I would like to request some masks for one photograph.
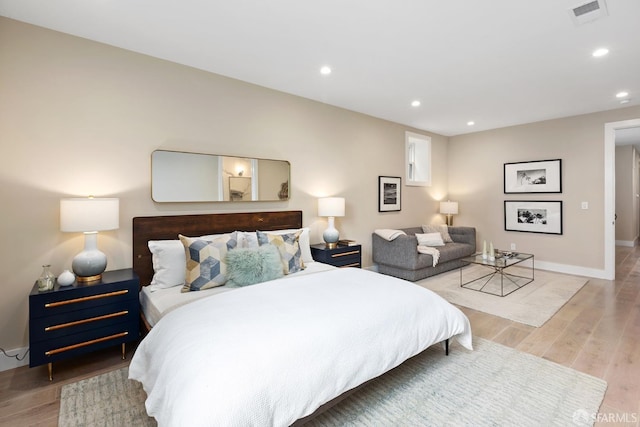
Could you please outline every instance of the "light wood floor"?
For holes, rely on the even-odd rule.
[[[538,356],[606,380],[608,387],[598,415],[597,426],[640,426],[640,247],[632,248],[616,247],[616,281],[590,279],[586,285],[542,327],[536,328],[466,308],[460,307],[470,319],[474,335]]]
[[[591,279],[556,315],[539,329],[462,307],[471,322],[474,335],[512,347],[604,379],[609,383],[600,414],[602,426],[640,426],[640,248],[619,248],[616,252],[616,281]],[[54,382],[48,382],[46,366],[35,368],[23,367],[0,373],[0,426],[57,426],[60,392],[62,385],[128,365],[134,347],[127,349],[127,360],[120,360],[119,347],[92,354],[88,356],[54,364]]]

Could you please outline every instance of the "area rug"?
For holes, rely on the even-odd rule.
[[[157,426],[155,419],[147,416],[144,404],[146,394],[139,383],[128,379],[128,366],[117,370],[62,386],[58,427],[80,427],[101,426],[105,427],[140,426]]]
[[[416,283],[435,292],[451,303],[487,313],[539,328],[549,319],[577,292],[587,283],[588,279],[580,277],[540,270],[536,270],[534,275],[535,280],[512,293],[504,297],[488,294],[474,290],[460,287],[460,270],[455,270],[421,280]],[[490,271],[485,267],[472,265],[463,268],[463,279],[480,277],[485,272]],[[529,269],[520,269],[512,266],[512,271],[523,276],[530,275]],[[493,287],[498,282],[494,280]]]
[[[468,351],[456,344],[452,345],[450,356],[445,356],[441,346],[435,345],[386,374],[370,382],[355,393],[309,422],[309,426],[463,426],[577,426],[591,425],[602,401],[607,386],[605,381],[537,357],[479,338],[474,338],[475,351]],[[145,394],[137,382],[127,380],[127,367],[65,386],[62,390],[59,426],[115,426],[130,425],[140,426],[155,425],[154,420],[145,414],[144,405]]]

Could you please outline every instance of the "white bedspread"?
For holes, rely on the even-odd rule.
[[[171,288],[152,290],[150,286],[143,286],[139,296],[140,303],[142,312],[150,326],[153,327],[164,315],[180,306],[188,304],[195,300],[209,297],[223,292],[227,292],[237,290],[237,288],[230,288],[226,286],[222,286],[216,287],[202,291],[182,292],[182,286],[175,286]],[[305,263],[306,268],[303,270],[290,275],[284,276],[284,278],[289,278],[326,271],[337,268],[330,265],[314,261]]]
[[[469,322],[462,312],[434,293],[415,284],[364,270],[350,268],[273,281],[219,294],[178,308],[166,315],[140,344],[130,364],[129,377],[142,383],[147,394],[146,407],[148,414],[156,418],[160,426],[270,426],[286,426],[316,410],[319,406],[346,391],[389,370],[433,344],[455,335],[462,345],[471,350],[471,334]]]

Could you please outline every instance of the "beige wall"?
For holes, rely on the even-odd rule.
[[[535,253],[538,266],[576,266],[576,271],[603,270],[604,263],[604,123],[640,118],[640,107],[620,109],[458,136],[450,138],[448,155],[449,163],[449,193],[451,198],[459,201],[460,213],[456,219],[457,224],[469,224],[478,228],[478,241],[492,241],[496,247],[509,248],[511,243],[515,243],[518,251]],[[562,194],[503,194],[503,163],[562,158]],[[563,200],[563,235],[552,235],[504,231],[504,200]],[[581,210],[581,202],[588,202],[589,210]]]
[[[401,213],[377,213],[378,175],[404,176],[404,131],[412,130],[400,125],[112,47],[13,21],[0,17],[0,136],[2,166],[0,173],[1,222],[0,280],[0,347],[11,350],[28,344],[28,294],[44,263],[50,263],[55,274],[70,266],[71,259],[83,246],[82,235],[59,232],[59,198],[70,196],[111,196],[120,197],[120,230],[99,234],[99,247],[109,256],[109,270],[131,266],[131,219],[135,216],[192,213],[299,209],[304,212],[304,224],[312,227],[312,242],[319,242],[327,220],[317,217],[317,197],[333,195],[346,197],[346,216],[335,221],[343,236],[363,243],[364,266],[371,265],[370,234],[374,229],[418,225],[427,221],[441,221],[434,197],[444,197],[447,186],[447,137],[421,132],[432,137],[434,166],[432,187],[403,187]],[[150,154],[158,148],[286,160],[291,161],[291,199],[287,202],[172,204],[156,204],[150,198]]]
[[[638,191],[638,153],[632,145],[626,146],[617,146],[615,150],[616,186],[615,198],[616,202],[615,210],[617,217],[616,221],[615,236],[617,242],[626,244],[634,244],[638,236],[638,201],[637,197]]]

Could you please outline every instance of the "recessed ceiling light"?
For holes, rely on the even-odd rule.
[[[328,75],[331,74],[332,70],[329,66],[324,66],[320,68],[320,73],[324,75]]]
[[[418,107],[422,104],[421,103],[419,100],[415,100],[411,102],[411,106],[414,107]]]
[[[606,48],[600,48],[593,51],[592,56],[597,57],[601,57],[607,55],[609,52],[610,51]]]
[[[622,91],[616,94],[616,98],[624,98],[628,96],[629,95],[628,92],[624,91]]]
[[[467,124],[468,126],[472,126],[476,124],[475,123],[474,121],[468,121]]]

